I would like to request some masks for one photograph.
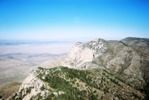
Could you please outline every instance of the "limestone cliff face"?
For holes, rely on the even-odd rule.
[[[11,99],[18,100],[26,100],[30,99],[35,100],[39,98],[45,100],[49,98],[52,99],[62,99],[67,100],[72,99],[77,100],[81,99],[86,100],[106,100],[113,99],[120,100],[124,99],[133,100],[137,100],[148,99],[149,87],[149,54],[148,39],[131,38],[127,38],[120,41],[107,41],[102,39],[98,39],[85,43],[77,43],[73,46],[68,54],[60,64],[69,68],[60,67],[48,69],[43,68],[39,68],[31,73],[24,81],[21,86],[19,91],[11,97]]]
[[[106,41],[102,39],[97,39],[92,41],[91,41],[87,43],[83,43],[79,42],[74,45],[69,52],[65,60],[63,61],[63,65],[66,66],[70,67],[71,68],[75,68],[79,69],[83,67],[84,66],[86,68],[88,64],[88,63],[92,62],[94,58],[101,56],[107,49],[107,41]]]

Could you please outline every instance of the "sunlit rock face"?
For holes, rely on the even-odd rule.
[[[80,68],[84,66],[86,68],[88,64],[86,63],[91,62],[92,62],[94,58],[95,58],[102,55],[107,49],[107,42],[105,40],[101,39],[98,39],[91,41],[87,43],[83,43],[79,42],[74,45],[69,52],[67,57],[63,63],[65,67],[66,66],[73,68]]]

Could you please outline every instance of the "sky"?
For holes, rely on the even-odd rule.
[[[16,40],[40,40],[63,41],[81,41],[92,40],[97,38],[101,38],[109,40],[116,39],[122,39],[126,37],[136,37],[149,38],[149,0],[0,0],[0,39],[5,40],[3,39]]]

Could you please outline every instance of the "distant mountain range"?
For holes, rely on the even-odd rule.
[[[107,41],[103,39],[98,39],[85,43],[77,42],[72,48],[67,55],[61,62],[59,66],[55,66],[55,68],[42,68],[40,67],[32,71],[29,75],[24,81],[20,87],[21,88],[8,99],[13,100],[70,100],[148,100],[149,98],[149,43],[149,39],[130,37],[119,41],[113,40]]]

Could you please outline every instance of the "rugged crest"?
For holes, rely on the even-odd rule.
[[[39,68],[35,71],[32,72],[25,80],[20,88],[19,92],[14,95],[11,99],[20,100],[39,100],[37,99],[48,100],[56,99],[65,100],[85,100],[87,99],[94,100],[105,99],[103,100],[110,99],[133,99],[137,100],[145,98],[144,97],[144,95],[140,92],[131,86],[127,85],[122,81],[114,77],[109,73],[105,70],[96,69],[92,70],[80,70],[72,69],[65,67],[61,67],[59,68],[47,69]]]
[[[20,100],[26,100],[31,99],[36,100],[40,98],[44,100],[53,99],[68,100],[73,99],[78,100],[80,99],[87,100],[85,99],[94,100],[104,99],[102,100],[110,99],[123,100],[121,99],[133,100],[148,99],[149,87],[149,50],[148,43],[149,39],[127,38],[120,41],[107,41],[102,39],[98,39],[87,43],[78,43],[69,51],[68,55],[64,61],[60,65],[69,67],[70,68],[63,67],[59,67],[48,69],[43,68],[39,68],[31,73],[25,80],[22,84],[19,91],[11,97],[11,99]],[[147,42],[141,42],[145,40]]]
[[[96,40],[88,42],[89,43],[84,43],[84,44],[80,42],[76,43],[71,49],[68,54],[68,55],[64,61],[63,64],[65,66],[69,66],[67,67],[79,69],[83,67],[86,68],[88,68],[88,64],[92,62],[94,58],[101,56],[107,49],[107,41],[106,41],[102,39],[96,39]]]

